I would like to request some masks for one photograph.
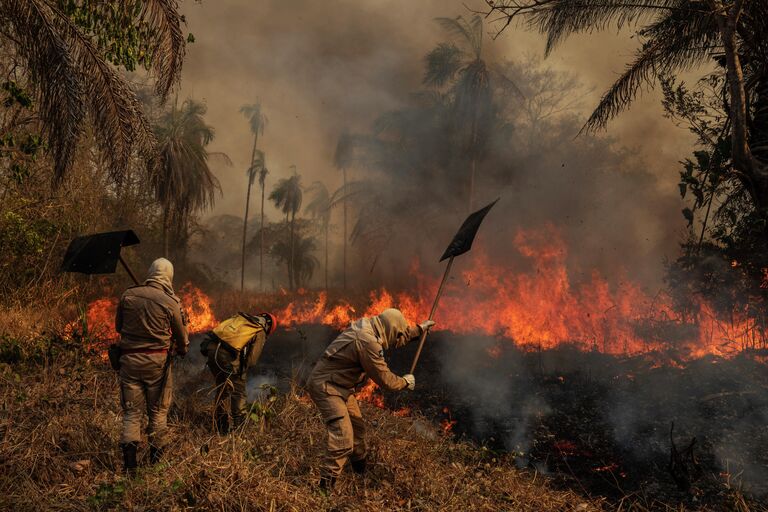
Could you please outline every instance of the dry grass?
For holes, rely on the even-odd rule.
[[[171,417],[173,441],[164,465],[142,468],[135,480],[124,479],[119,472],[121,461],[117,446],[120,424],[115,375],[97,358],[69,351],[39,366],[0,366],[0,392],[2,396],[0,460],[0,508],[6,510],[187,510],[523,510],[552,511],[601,509],[599,503],[568,492],[550,490],[541,476],[516,471],[512,460],[463,443],[457,443],[437,433],[439,429],[420,418],[401,418],[365,405],[373,466],[365,478],[346,472],[331,497],[322,496],[314,487],[325,432],[312,404],[294,391],[276,397],[270,418],[248,423],[242,431],[227,437],[211,435],[211,403],[205,392],[209,377],[197,367],[186,372]]]
[[[11,363],[0,362],[0,510],[299,510],[508,510],[512,511],[687,510],[691,508],[651,504],[632,497],[614,505],[570,491],[553,489],[544,476],[515,468],[514,458],[444,436],[438,427],[421,416],[398,418],[390,412],[362,404],[368,427],[372,466],[365,478],[346,471],[331,496],[322,496],[315,487],[326,434],[313,404],[292,385],[289,392],[255,402],[260,413],[235,435],[222,437],[212,434],[211,380],[207,370],[189,360],[176,367],[176,396],[170,417],[171,444],[163,465],[143,466],[133,480],[121,475],[122,458],[117,445],[121,424],[116,375],[98,355],[83,352],[88,340],[72,341],[50,339],[53,319],[19,310],[12,315],[0,314],[0,341],[6,344],[12,334],[35,348]],[[754,511],[736,493],[728,510]],[[146,461],[145,446],[139,456]]]

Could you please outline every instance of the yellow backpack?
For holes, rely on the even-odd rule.
[[[238,351],[243,349],[253,338],[257,333],[264,330],[264,327],[254,319],[250,319],[238,313],[232,317],[220,323],[217,327],[213,329],[214,334],[223,342]]]

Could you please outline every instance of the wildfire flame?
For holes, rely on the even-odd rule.
[[[81,334],[86,334],[93,340],[110,343],[119,340],[119,335],[115,330],[115,318],[117,309],[118,299],[113,297],[96,299],[88,305],[84,315],[85,324]],[[217,323],[211,308],[211,300],[205,293],[188,282],[180,290],[178,294],[182,304],[188,316],[188,332],[192,334],[209,330],[215,327]],[[70,323],[64,331],[70,335],[76,332],[81,332],[80,322],[76,321]]]
[[[674,309],[672,299],[663,294],[650,295],[627,278],[614,287],[595,270],[586,282],[574,283],[567,271],[567,247],[556,227],[549,225],[539,230],[520,230],[514,239],[514,248],[528,263],[524,271],[516,272],[495,263],[478,247],[462,261],[463,271],[447,282],[438,310],[436,330],[446,330],[461,334],[480,334],[505,339],[518,346],[541,350],[569,344],[581,349],[620,355],[640,354],[674,348],[683,360],[711,354],[727,357],[747,348],[765,345],[768,334],[760,324],[745,311],[733,311],[727,321],[721,319],[713,306],[702,300],[693,299],[697,309],[684,318]],[[337,329],[344,329],[356,318],[375,315],[389,307],[398,307],[411,322],[426,318],[438,285],[437,279],[425,275],[415,263],[411,269],[413,289],[397,292],[381,289],[370,292],[365,304],[354,303],[348,298],[330,300],[327,293],[301,290],[293,294],[253,295],[260,309],[272,299],[272,311],[281,326],[292,327],[303,324],[324,324]],[[179,295],[190,318],[190,332],[202,332],[217,325],[210,298],[190,283],[180,289]],[[112,340],[117,337],[112,328],[116,299],[103,298],[90,304],[86,316],[91,332],[99,332],[102,339]],[[502,343],[488,350],[490,357],[500,357],[504,348]]]
[[[358,400],[366,402],[378,408],[385,409],[384,398],[377,384],[370,379],[366,383],[355,395]]]
[[[210,298],[198,288],[187,282],[180,290],[178,294],[189,320],[187,328],[190,333],[195,333],[204,332],[212,329],[218,324],[212,311]]]
[[[710,354],[727,356],[765,342],[767,334],[753,317],[736,310],[727,321],[721,320],[713,307],[702,299],[695,301],[699,311],[685,319],[674,309],[671,298],[664,294],[649,295],[637,284],[626,278],[614,287],[596,270],[585,283],[574,284],[567,270],[567,247],[555,226],[549,225],[540,230],[521,230],[514,239],[515,249],[530,262],[529,270],[516,273],[491,261],[481,249],[475,249],[461,275],[447,282],[438,310],[436,330],[447,330],[460,334],[480,334],[505,338],[522,347],[549,349],[564,344],[571,344],[581,349],[619,355],[639,354],[673,348],[690,359]],[[283,325],[292,326],[308,323],[323,323],[341,330],[359,316],[371,316],[388,307],[398,307],[411,322],[426,318],[439,281],[424,275],[415,264],[411,271],[415,289],[395,293],[382,289],[371,292],[362,315],[356,315],[354,307],[345,299],[330,303],[326,293],[302,292],[286,307],[275,312]],[[492,348],[488,354],[493,357],[500,357],[501,348]]]

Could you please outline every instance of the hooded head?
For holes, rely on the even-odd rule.
[[[393,308],[385,310],[376,317],[380,322],[383,329],[383,335],[382,344],[385,349],[392,347],[399,348],[407,344],[410,340],[408,333],[409,326],[408,322],[400,311]]]
[[[167,294],[175,298],[176,297],[174,292],[172,283],[173,279],[174,271],[172,263],[168,260],[164,258],[157,258],[150,266],[147,277],[144,284],[147,285],[154,283],[162,287]]]

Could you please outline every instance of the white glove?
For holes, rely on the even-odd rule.
[[[430,327],[434,326],[435,322],[432,320],[427,320],[418,325],[421,328],[422,332],[428,331]]]
[[[407,383],[407,387],[406,389],[410,390],[414,390],[415,388],[415,379],[414,375],[410,374],[408,374],[403,376],[404,379]]]

